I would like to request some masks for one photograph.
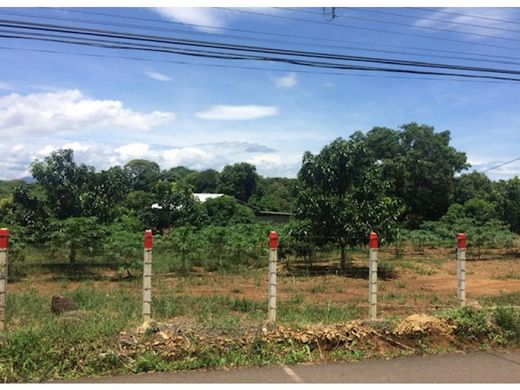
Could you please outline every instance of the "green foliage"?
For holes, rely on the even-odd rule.
[[[314,236],[313,227],[312,223],[308,220],[291,220],[288,224],[284,225],[280,234],[279,246],[282,259],[292,255],[304,259],[311,267],[315,256],[316,246],[315,244],[316,240]]]
[[[99,249],[99,243],[105,234],[105,228],[98,224],[97,218],[93,217],[72,217],[64,220],[56,220],[52,222],[49,227],[49,241],[54,246],[58,247],[61,245],[66,247],[69,252],[68,258],[70,263],[75,263],[78,252],[86,252],[91,256],[98,247]]]
[[[160,208],[152,210],[151,214],[152,218],[151,224],[159,230],[163,230],[167,228],[178,227],[187,224],[197,226],[201,224],[201,208],[194,197],[189,187],[175,183],[171,183],[166,181],[160,180],[155,187],[153,193],[155,201]]]
[[[520,177],[515,176],[507,181],[502,181],[498,183],[499,191],[499,201],[498,199],[499,208],[502,220],[508,223],[511,230],[517,233],[520,233]]]
[[[297,214],[299,219],[305,219],[311,222],[313,234],[318,244],[335,243],[342,250],[341,265],[345,267],[345,247],[367,243],[369,232],[377,231],[381,237],[391,237],[395,229],[398,212],[398,204],[394,199],[385,195],[389,186],[382,180],[380,167],[373,158],[364,144],[354,139],[347,141],[339,138],[324,147],[318,155],[312,155],[309,151],[304,154],[302,167],[298,175],[297,202]]]
[[[495,310],[494,315],[495,322],[498,327],[500,327],[506,339],[510,341],[516,342],[520,342],[520,311],[516,308],[497,307]]]
[[[139,159],[129,161],[124,167],[124,170],[127,174],[129,178],[132,189],[136,191],[150,191],[160,178],[160,167],[156,162]]]
[[[260,176],[255,194],[250,198],[249,203],[253,206],[261,210],[284,212],[292,212],[295,208],[295,198],[292,193],[294,192],[295,179],[281,178],[261,178]]]
[[[139,267],[142,263],[143,253],[143,233],[141,232],[129,231],[124,224],[114,224],[108,228],[109,233],[105,238],[102,243],[104,254],[110,260],[114,261],[120,265],[120,273],[127,271],[128,276],[131,276],[130,269]]]
[[[389,181],[391,186],[390,193],[403,201],[406,208],[403,216],[409,227],[417,228],[423,220],[435,220],[439,218],[445,213],[452,202],[455,188],[455,174],[467,168],[466,155],[449,146],[450,138],[450,131],[436,133],[433,127],[411,123],[400,126],[400,130],[376,127],[365,135],[357,134],[358,138],[362,139],[375,158],[381,161],[384,177]]]
[[[43,161],[36,160],[31,166],[31,171],[32,175],[44,189],[47,200],[47,205],[57,219],[63,219],[71,217],[78,217],[83,215],[82,199],[81,195],[87,191],[92,179],[94,172],[94,168],[83,164],[77,165],[74,161],[73,151],[69,149],[55,151]]]
[[[454,331],[456,335],[462,338],[472,340],[479,340],[490,335],[492,331],[488,319],[488,312],[484,309],[480,309],[470,306],[465,306],[451,310],[448,314],[448,318],[453,322],[456,327]]]
[[[219,179],[220,174],[216,171],[212,169],[208,169],[200,172],[192,172],[182,177],[182,182],[192,187],[193,191],[196,193],[215,193],[217,190]]]
[[[493,183],[485,174],[475,171],[461,175],[455,178],[454,202],[462,204],[471,199],[475,198],[488,200],[489,201],[493,199],[495,189]]]
[[[238,163],[231,165],[226,165],[220,175],[220,179],[218,187],[218,191],[234,197],[240,201],[247,202],[256,189],[257,185],[258,177],[255,166],[247,163]]]
[[[218,226],[226,226],[238,223],[253,223],[255,220],[255,216],[252,210],[248,207],[241,204],[235,199],[229,196],[225,195],[221,197],[207,200],[203,203],[202,208],[206,215],[208,224]]]
[[[127,172],[120,167],[116,166],[104,171],[94,174],[86,192],[81,195],[83,209],[85,216],[93,216],[103,223],[108,223],[114,220],[119,212],[119,206],[130,190],[130,178]]]

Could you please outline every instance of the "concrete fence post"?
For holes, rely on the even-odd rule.
[[[7,278],[8,256],[9,234],[9,230],[3,227],[0,231],[0,331],[5,331],[6,327],[6,317],[7,295]]]
[[[462,233],[458,233],[457,236],[457,298],[460,305],[464,307],[466,300],[466,294],[465,283],[466,273],[465,269],[466,251],[466,235]]]
[[[377,316],[377,264],[378,242],[378,238],[377,233],[371,231],[370,235],[369,246],[369,320],[375,320]]]
[[[143,321],[147,321],[151,318],[151,314],[152,286],[151,282],[152,272],[152,246],[153,236],[151,230],[146,230],[144,234],[144,257],[143,280],[143,307],[142,311]]]
[[[276,320],[277,303],[276,301],[277,295],[276,291],[277,275],[277,262],[278,240],[278,235],[276,231],[270,231],[269,234],[268,246],[269,248],[269,274],[268,297],[268,323],[274,323]]]

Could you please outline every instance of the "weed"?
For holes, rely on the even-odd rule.
[[[498,307],[495,309],[494,316],[495,322],[500,329],[502,330],[504,337],[508,340],[516,342],[520,342],[520,312],[518,309],[502,307]]]
[[[455,334],[461,337],[468,339],[479,340],[490,335],[491,331],[487,318],[488,312],[484,309],[480,309],[470,306],[459,307],[448,312],[448,318],[453,321],[456,327],[455,330]]]

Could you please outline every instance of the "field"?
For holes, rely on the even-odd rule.
[[[306,361],[315,359],[314,351],[294,347],[288,356],[286,349],[282,356],[272,351],[265,354],[237,352],[225,358],[212,351],[166,362],[146,347],[141,355],[122,358],[121,352],[121,338],[141,326],[141,305],[142,283],[139,272],[135,270],[132,277],[120,278],[116,269],[107,265],[81,264],[73,265],[24,265],[19,277],[8,284],[8,332],[0,347],[0,374],[4,381],[35,380],[125,372]],[[194,266],[188,272],[169,272],[169,257],[157,253],[154,257],[153,296],[152,314],[155,320],[173,327],[180,334],[192,332],[214,340],[220,337],[240,337],[248,332],[265,327],[267,299],[267,268],[242,268],[232,273],[210,272]],[[337,253],[325,253],[310,267],[293,259],[279,263],[278,292],[278,325],[296,329],[312,326],[323,326],[367,319],[367,250],[355,250],[350,253],[351,262],[345,272],[337,268]],[[422,254],[409,247],[397,257],[393,248],[382,248],[379,252],[378,317],[390,324],[413,313],[442,314],[457,306],[456,297],[455,254],[451,249],[426,249]],[[487,250],[477,262],[468,256],[466,281],[467,299],[471,306],[520,305],[520,253],[518,248],[504,250]],[[56,316],[50,312],[51,296],[59,294],[72,298],[80,308],[77,312]],[[362,350],[349,349],[342,354],[334,351],[328,358],[348,359],[364,357]],[[255,361],[257,355],[265,358]],[[317,351],[324,358],[321,348]]]

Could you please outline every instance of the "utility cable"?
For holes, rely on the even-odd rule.
[[[19,29],[25,29],[42,31],[47,31],[80,35],[88,35],[100,37],[118,38],[150,42],[166,43],[189,46],[195,46],[208,48],[284,55],[341,60],[378,63],[383,64],[438,68],[443,69],[498,73],[513,74],[520,74],[517,70],[465,66],[448,64],[430,63],[414,61],[372,57],[350,56],[328,53],[281,49],[245,45],[229,44],[218,42],[203,41],[197,40],[177,39],[165,37],[149,35],[143,35],[94,29],[75,28],[64,26],[24,22],[18,22],[10,20],[0,20],[0,26]]]

